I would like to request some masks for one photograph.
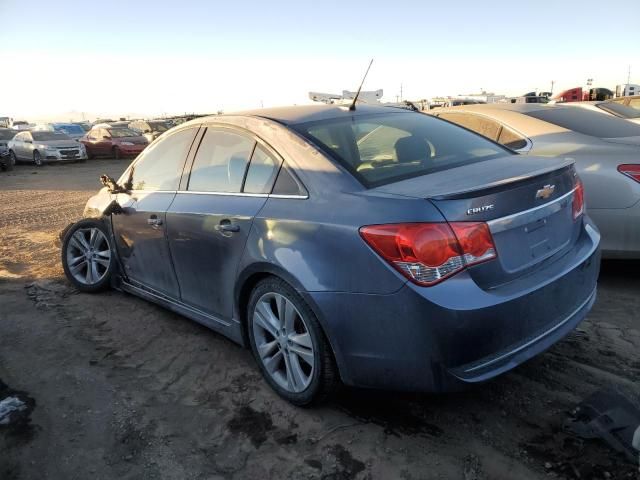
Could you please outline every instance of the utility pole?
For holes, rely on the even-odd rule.
[[[401,82],[400,87],[400,102],[404,101],[403,100],[403,86]]]
[[[628,71],[627,86],[630,84],[630,77],[631,69],[631,65],[628,66]]]
[[[551,89],[550,91],[553,96],[553,94],[554,86],[555,82],[553,79],[551,82]]]

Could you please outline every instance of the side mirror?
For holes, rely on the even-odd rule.
[[[103,186],[107,187],[110,193],[125,193],[128,191],[118,184],[116,180],[108,175],[104,174],[100,176],[100,180]]]
[[[152,131],[150,129],[146,129],[145,128],[144,133],[151,133]]]
[[[101,137],[105,140],[110,140],[110,137],[105,135],[106,136]]]
[[[31,140],[26,140],[23,142],[31,144],[34,142]]]

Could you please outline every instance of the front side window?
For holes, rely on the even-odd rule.
[[[636,99],[631,99],[629,103],[629,106],[635,109],[640,109],[640,98],[634,98]]]
[[[255,145],[255,141],[242,135],[230,131],[208,128],[197,151],[191,171],[188,186],[188,190],[192,191],[237,193],[241,191],[246,169]]]
[[[306,123],[292,126],[299,133],[317,145],[344,166],[368,188],[452,168],[511,154],[507,150],[475,134],[431,116],[418,113],[395,112],[382,114],[362,115]]]
[[[133,190],[177,190],[183,165],[197,131],[197,127],[179,131],[166,137],[146,149],[133,166],[132,185]]]

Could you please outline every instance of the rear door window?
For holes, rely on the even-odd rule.
[[[439,117],[457,124],[495,141],[497,140],[501,125],[497,121],[481,116],[465,113],[441,113]]]
[[[231,131],[219,129],[209,128],[206,132],[201,142],[195,157],[191,171],[188,186],[188,191],[241,193],[245,173],[256,143],[253,139]]]

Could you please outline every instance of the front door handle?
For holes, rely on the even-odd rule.
[[[151,215],[150,218],[147,219],[147,224],[153,227],[161,226],[163,222],[162,219],[158,218],[155,214],[153,215]]]
[[[236,233],[240,231],[240,226],[236,224],[230,223],[232,222],[228,219],[224,219],[220,221],[220,222],[215,228],[219,231],[225,233]]]

